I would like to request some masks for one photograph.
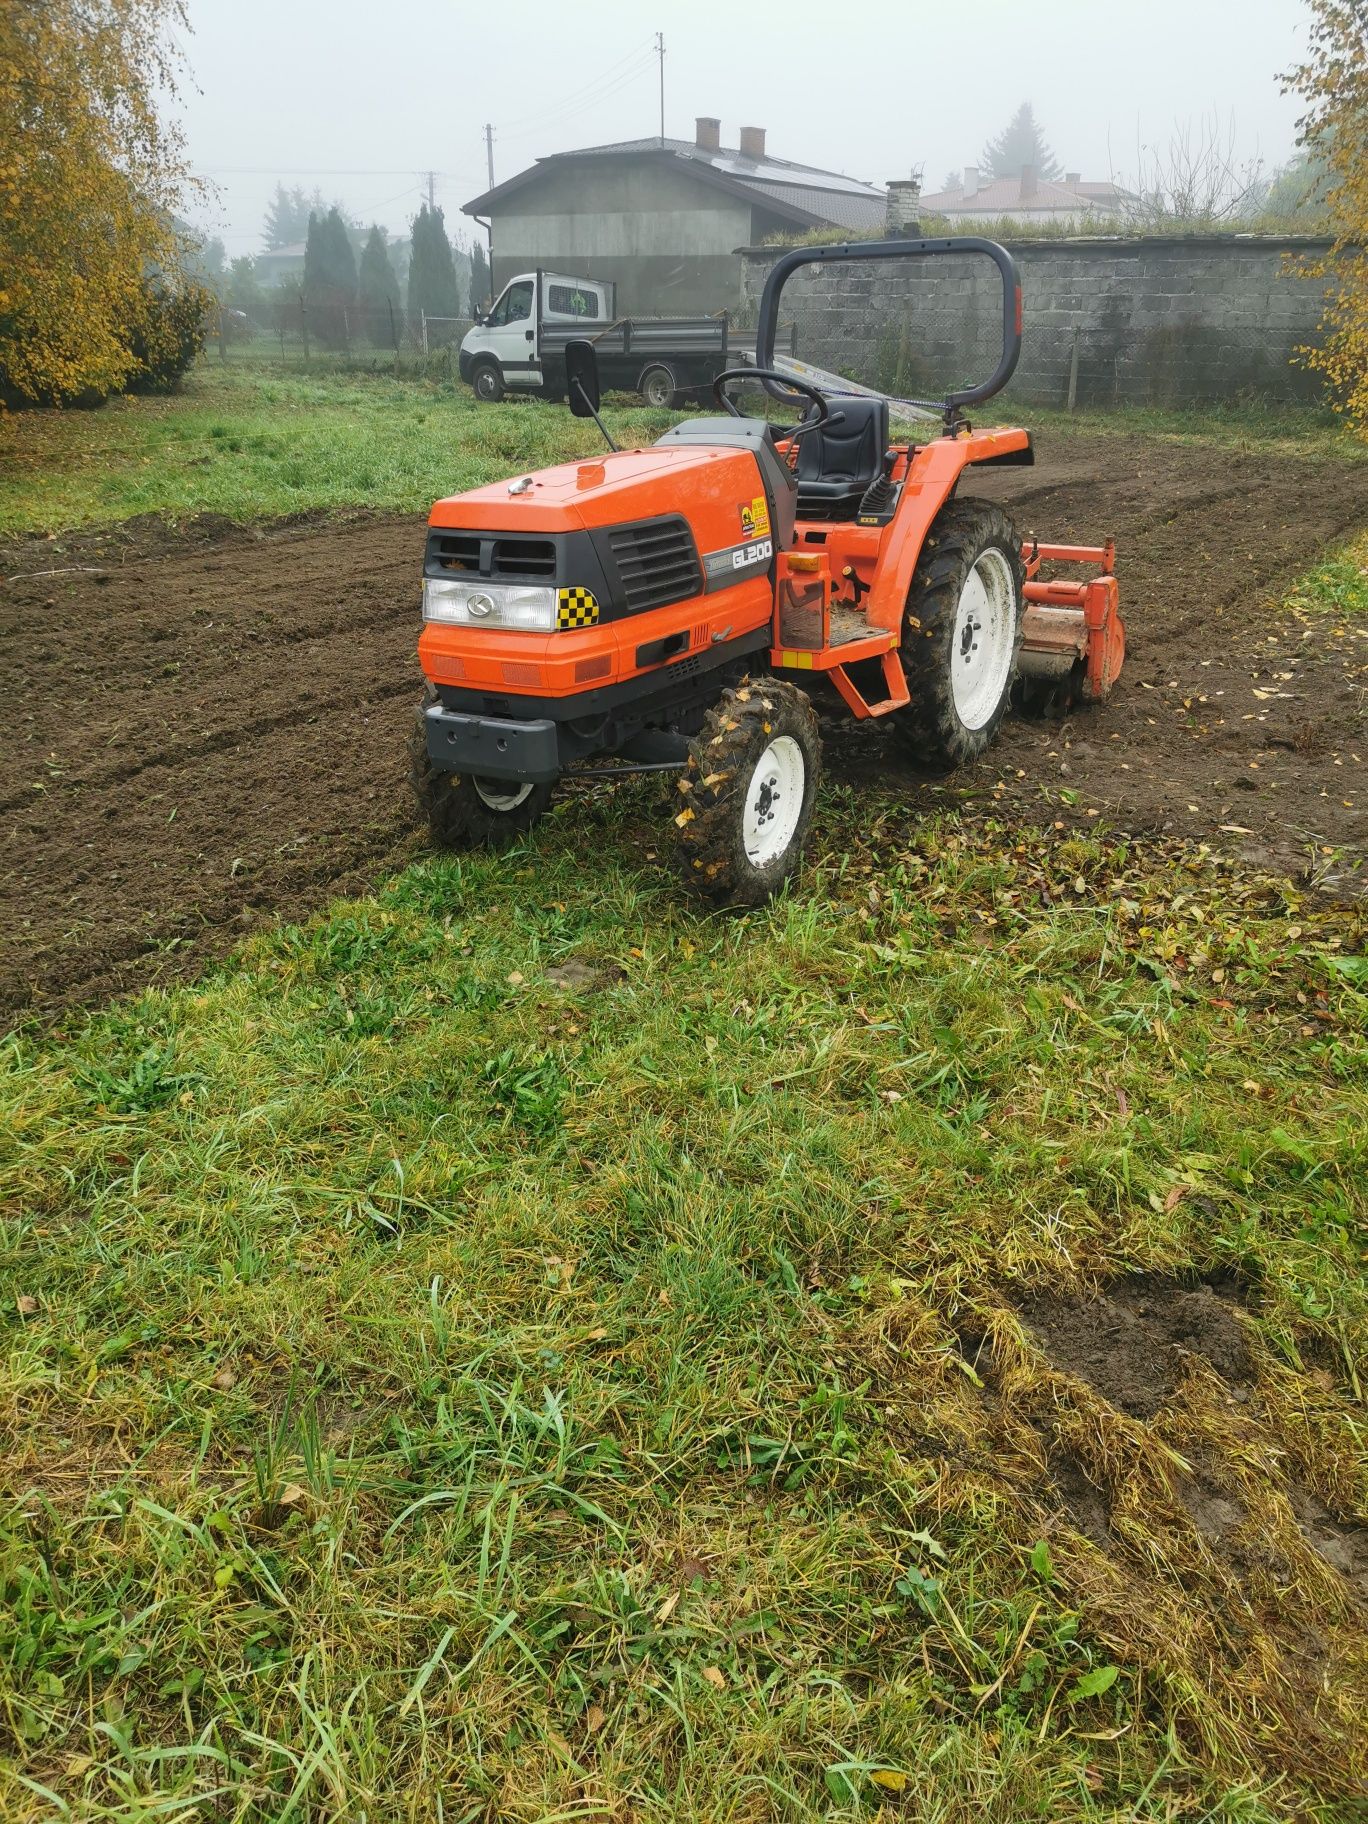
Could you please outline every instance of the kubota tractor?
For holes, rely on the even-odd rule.
[[[428,685],[412,744],[412,782],[438,844],[499,844],[529,829],[545,811],[561,776],[669,770],[679,773],[674,827],[685,877],[716,903],[761,903],[798,865],[811,817],[821,756],[818,717],[800,684],[821,673],[854,718],[886,717],[917,761],[947,768],[979,755],[996,734],[1017,677],[1094,702],[1106,696],[1125,654],[1111,549],[1023,543],[1005,511],[960,490],[978,468],[1033,463],[1031,436],[1022,428],[973,429],[963,411],[1001,390],[1015,370],[1021,347],[1021,289],[1012,256],[991,241],[962,238],[799,248],[777,261],[762,293],[755,366],[721,374],[713,387],[722,415],[685,418],[648,448],[606,452],[440,500],[430,512],[419,657]],[[773,354],[783,284],[801,266],[847,261],[920,261],[947,254],[990,258],[1002,280],[1002,354],[989,380],[906,406],[939,414],[926,441],[889,442],[890,398]],[[591,342],[571,344],[564,384],[576,414],[598,418],[598,381]],[[743,381],[806,410],[788,427],[742,415],[728,389]],[[1094,566],[1088,581],[1044,580],[1061,563]]]

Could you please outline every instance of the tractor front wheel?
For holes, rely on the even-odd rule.
[[[927,534],[908,597],[900,649],[911,700],[893,719],[893,727],[912,756],[924,763],[948,769],[978,757],[990,745],[1006,712],[1021,643],[1025,601],[1020,543],[1009,517],[996,505],[967,499],[949,503],[939,513]]]
[[[428,750],[424,708],[437,699],[430,690],[417,710],[410,742],[410,784],[435,846],[450,849],[505,847],[530,830],[540,819],[550,804],[553,788],[550,784],[489,779],[444,772],[433,763]]]
[[[772,897],[799,866],[811,819],[820,766],[820,739],[817,720],[807,696],[791,685],[766,677],[725,691],[691,744],[686,770],[679,782],[678,851],[686,880],[701,895],[717,904],[758,905]]]

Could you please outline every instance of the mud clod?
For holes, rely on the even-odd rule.
[[[1111,1505],[1105,1493],[1093,1483],[1075,1457],[1063,1450],[1056,1450],[1050,1457],[1051,1487],[1065,1509],[1069,1523],[1080,1533],[1104,1549],[1110,1542]]]
[[[1183,1376],[1186,1358],[1199,1357],[1233,1386],[1249,1382],[1254,1374],[1244,1339],[1231,1307],[1207,1284],[1190,1287],[1159,1280],[1139,1280],[1130,1285],[1113,1286],[1109,1294],[1093,1299],[1073,1295],[1037,1294],[1017,1304],[1021,1319],[1056,1364],[1085,1381],[1124,1412],[1135,1418],[1151,1418],[1168,1401]]]
[[[1309,1545],[1350,1584],[1361,1601],[1368,1605],[1368,1526],[1345,1524],[1337,1520],[1317,1497],[1299,1486],[1293,1489],[1291,1496],[1293,1510],[1303,1536]]]

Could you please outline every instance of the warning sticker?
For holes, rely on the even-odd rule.
[[[755,497],[750,503],[740,505],[740,517],[743,538],[767,537],[770,531],[770,521],[766,497],[763,494]]]

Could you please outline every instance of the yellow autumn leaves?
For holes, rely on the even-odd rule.
[[[187,24],[181,0],[7,0],[0,10],[0,400],[65,402],[104,395],[123,384],[139,365],[134,346],[147,313],[148,281],[174,268],[179,238],[173,218],[189,182],[179,136],[157,118],[156,95],[173,92],[177,61],[166,34]]]
[[[1327,337],[1319,348],[1306,351],[1307,364],[1327,378],[1335,408],[1345,413],[1368,438],[1368,0],[1309,0],[1311,19],[1307,60],[1286,75],[1285,84],[1304,99],[1308,109],[1300,123],[1303,143],[1325,160],[1334,176],[1327,200],[1335,223],[1337,242],[1328,259],[1306,265],[1307,274],[1331,280],[1323,322]]]

